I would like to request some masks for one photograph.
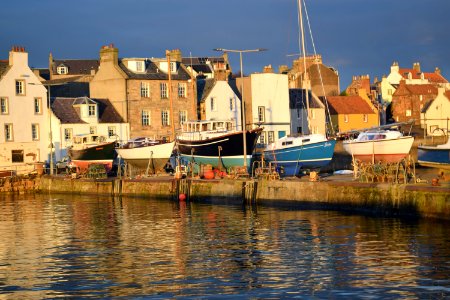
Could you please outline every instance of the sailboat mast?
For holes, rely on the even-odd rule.
[[[308,133],[309,134],[311,133],[310,118],[309,97],[309,77],[307,73],[306,66],[306,54],[305,39],[303,22],[302,3],[303,0],[297,0],[298,8],[298,17],[300,25],[301,46],[302,50],[303,60],[303,68],[304,72],[302,80],[302,87],[305,91],[306,107],[307,111],[307,115]]]
[[[171,126],[171,141],[174,141],[175,139],[175,131],[173,113],[173,106],[172,95],[171,76],[171,69],[170,54],[171,54],[169,50],[166,50],[166,54],[168,67],[168,95],[170,106],[170,116],[169,118]]]

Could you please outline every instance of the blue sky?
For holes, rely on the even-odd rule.
[[[29,53],[30,66],[47,68],[50,51],[56,59],[97,58],[100,47],[112,43],[118,48],[120,57],[163,57],[165,49],[181,49],[184,56],[214,56],[219,54],[212,48],[244,49],[267,48],[267,52],[244,54],[244,73],[259,71],[266,65],[270,64],[276,68],[283,64],[291,65],[291,54],[298,53],[298,32],[296,6],[296,0],[229,0],[225,1],[203,0],[32,0],[13,1],[3,1],[0,13],[0,59],[6,59],[12,45],[24,46]],[[369,74],[373,78],[388,74],[393,61],[398,61],[401,67],[410,68],[413,62],[420,62],[423,71],[431,72],[438,66],[446,78],[450,80],[450,0],[306,0],[313,35],[317,52],[322,55],[324,63],[339,70],[342,90],[349,84],[353,75]],[[229,54],[234,72],[239,70],[239,55]]]

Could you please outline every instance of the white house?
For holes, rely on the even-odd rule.
[[[443,133],[450,134],[450,91],[447,91],[443,88],[438,88],[438,94],[434,100],[430,101],[422,108],[421,113],[421,127],[426,129],[427,135],[442,135]]]
[[[28,172],[34,169],[34,163],[48,161],[50,150],[49,146],[50,142],[48,133],[49,124],[46,88],[40,82],[38,78],[33,72],[28,65],[28,54],[23,47],[13,47],[9,54],[8,60],[4,61],[0,61],[0,121],[2,128],[0,131],[0,168],[3,170],[14,170],[19,173]]]
[[[388,104],[392,102],[392,96],[394,93],[401,80],[405,80],[405,84],[435,84],[440,86],[445,87],[449,85],[448,81],[441,75],[439,68],[436,68],[434,72],[422,72],[420,66],[418,62],[414,63],[412,69],[406,68],[400,68],[398,62],[394,62],[390,69],[390,73],[387,77],[383,77],[381,83],[381,97],[383,102]]]
[[[253,123],[264,128],[259,141],[262,145],[274,142],[280,138],[290,134],[290,113],[288,79],[287,74],[263,73],[250,74],[250,83],[251,115],[251,120],[247,119],[246,123]]]
[[[232,120],[235,128],[241,130],[241,101],[235,90],[231,87],[227,81],[221,80],[208,79],[206,80],[198,81],[198,96],[200,104],[200,111],[201,119],[206,120]]]
[[[92,99],[87,97],[71,98],[66,98],[58,97],[52,100],[52,124],[53,142],[55,146],[55,152],[56,160],[59,160],[67,154],[67,147],[72,145],[72,140],[73,136],[83,134],[96,134],[105,136],[109,141],[125,141],[129,139],[130,134],[129,129],[129,124],[125,123],[108,99]]]

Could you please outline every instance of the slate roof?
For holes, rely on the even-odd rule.
[[[210,61],[211,63],[215,63],[219,62],[220,63],[224,63],[225,61],[223,57],[221,56],[217,57],[184,57],[182,58],[182,62],[183,64],[188,66],[195,65],[205,65],[206,63],[206,61]]]
[[[54,60],[53,62],[52,69],[52,73],[57,73],[57,67],[61,65],[68,67],[68,75],[76,75],[78,74],[89,75],[91,74],[91,70],[93,70],[97,71],[99,66],[99,60],[89,59],[69,59],[65,60]]]
[[[305,109],[306,107],[306,90],[304,89],[294,88],[296,89],[289,89],[289,108],[292,109]],[[308,90],[309,107],[312,108],[322,108],[322,104],[318,102],[319,100],[313,96],[310,90]]]
[[[0,60],[0,76],[2,76],[9,68],[9,61],[7,60]]]
[[[336,115],[337,114],[374,114],[373,110],[371,109],[369,105],[364,99],[359,96],[328,96],[327,99],[330,111],[330,114]]]
[[[86,101],[94,101],[98,106],[99,123],[124,123],[124,121],[114,108],[108,99],[91,99],[86,97],[74,98],[67,98],[57,97],[52,100],[51,108],[56,117],[60,120],[62,124],[85,123],[81,118],[73,106],[74,103]]]
[[[156,64],[152,60],[146,59],[145,62],[145,68],[146,66],[145,72],[136,73],[128,69],[124,64],[122,59],[119,59],[119,66],[127,75],[129,79],[153,80],[168,80],[168,74],[160,70]],[[178,69],[177,73],[171,73],[171,80],[189,80],[191,77],[187,70],[181,65],[180,65]]]
[[[198,80],[197,83],[197,98],[199,103],[200,103],[204,102],[211,91],[215,85],[216,81],[215,79],[205,79],[203,80]]]

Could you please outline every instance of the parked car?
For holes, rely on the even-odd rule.
[[[75,169],[75,167],[71,161],[70,157],[66,156],[56,163],[56,170],[57,174],[62,172],[71,173],[71,171]]]

